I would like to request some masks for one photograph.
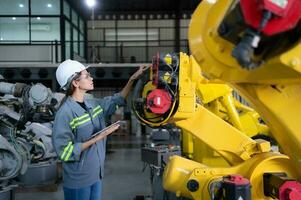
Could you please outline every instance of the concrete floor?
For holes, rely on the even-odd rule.
[[[103,180],[103,191],[102,200],[133,200],[136,195],[143,195],[147,196],[151,194],[151,189],[149,177],[149,168],[146,168],[144,172],[142,172],[143,168],[143,163],[141,160],[140,146],[141,148],[148,139],[139,137],[119,136],[112,136],[108,143],[109,151],[106,157],[105,172],[105,176]],[[45,192],[35,189],[25,190],[16,192],[15,197],[16,200],[62,200],[64,199],[61,182],[55,189],[57,191],[49,192]]]

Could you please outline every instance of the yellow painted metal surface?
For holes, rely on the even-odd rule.
[[[300,83],[300,78],[301,55],[300,53],[301,45],[299,42],[291,48],[280,55],[266,60],[264,66],[263,66],[251,71],[242,69],[232,56],[232,52],[234,45],[220,37],[217,31],[220,24],[231,7],[236,1],[225,0],[209,1],[205,0],[200,3],[196,10],[195,10],[190,23],[189,32],[189,44],[191,52],[207,77],[214,79],[219,79],[231,83],[250,83],[271,84],[294,83]]]
[[[203,199],[210,200],[210,195],[209,188],[212,183],[216,181],[220,181],[222,177],[231,174],[239,174],[249,179],[252,186],[252,199],[263,199],[268,200],[273,198],[266,197],[263,192],[263,174],[266,172],[279,172],[283,171],[287,172],[289,177],[296,177],[297,175],[289,159],[285,156],[278,153],[262,153],[254,156],[241,164],[231,167],[209,167],[200,163],[177,156],[171,157],[168,165],[164,172],[163,181],[163,186],[166,190],[175,192],[179,196],[184,196],[193,199]],[[194,192],[190,192],[187,188],[187,182],[190,180],[197,180],[200,186],[198,190]]]
[[[219,83],[215,83],[206,79],[202,74],[199,66],[196,62],[193,56],[189,56],[183,53],[180,53],[180,64],[179,87],[179,107],[176,113],[173,117],[176,120],[188,118],[192,116],[196,111],[196,98],[200,99],[202,104],[213,113],[232,124],[235,127],[240,130],[245,132],[248,136],[253,136],[260,133],[265,134],[269,131],[267,127],[259,122],[259,115],[252,109],[237,102],[233,97],[232,93],[233,89],[227,85],[221,82]]]
[[[179,105],[176,114],[172,117],[175,119],[184,119],[192,116],[194,113],[196,109],[196,96],[195,92],[196,84],[191,77],[197,76],[195,77],[201,76],[199,68],[198,71],[193,71],[198,69],[197,68],[192,68],[189,56],[183,53],[180,53],[180,58],[181,64],[180,62],[179,81],[179,92],[178,96],[179,100]]]
[[[207,145],[199,139],[195,137],[194,136],[193,145],[194,149],[193,154],[193,160],[200,163],[204,164],[211,167],[226,167],[230,166],[228,162],[219,154],[214,150]]]
[[[195,154],[194,147],[194,139],[192,135],[188,132],[184,130],[182,130],[181,139],[181,147],[182,155],[188,158],[193,159],[194,159]]]
[[[221,155],[231,164],[236,164],[240,163],[245,160],[249,159],[253,154],[259,153],[256,142],[252,140],[242,132],[232,126],[212,113],[206,109],[202,107],[200,107],[193,117],[183,120],[177,121],[176,125],[189,132],[202,141]]]
[[[281,148],[283,152],[291,158],[294,163],[299,174],[301,174],[301,128],[301,118],[299,117],[301,109],[301,85],[297,84],[290,84],[278,86],[260,85],[241,85],[237,84],[235,86],[241,94],[247,98],[265,120],[269,127],[270,127],[272,136],[276,139]]]

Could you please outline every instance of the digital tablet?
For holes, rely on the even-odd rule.
[[[98,135],[103,133],[107,130],[117,125],[121,125],[120,124],[121,121],[120,120],[116,121],[116,122],[112,124],[97,132],[90,136],[90,139],[93,138]],[[107,135],[106,133],[106,136],[110,134],[112,133],[108,133]]]

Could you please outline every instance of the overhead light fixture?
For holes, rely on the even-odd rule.
[[[96,3],[96,0],[86,0],[86,3],[89,8],[91,8],[95,7]]]
[[[0,40],[2,41],[3,39],[1,36]]]
[[[47,7],[50,8],[52,7],[52,4],[47,4]]]
[[[39,17],[35,18],[38,20],[41,20],[41,18]]]
[[[19,7],[22,8],[25,6],[23,4],[19,4]]]
[[[16,17],[12,17],[12,20],[16,20]]]

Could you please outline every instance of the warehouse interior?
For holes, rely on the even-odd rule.
[[[94,108],[89,122],[81,120],[85,115],[79,116],[70,122],[71,140],[64,148],[64,153],[58,152],[54,140],[56,116],[60,109],[66,92],[58,81],[57,68],[66,60],[78,61],[85,68],[66,78],[68,85],[82,79],[74,79],[76,73],[88,72],[85,78],[92,81],[93,89],[85,89],[85,99],[104,99],[122,95],[130,81],[130,94],[125,96],[125,104],[119,107],[115,100],[107,101],[114,106],[114,112],[104,117],[105,127],[117,122],[119,127],[104,139],[105,148],[104,177],[100,173],[101,186],[100,199],[109,200],[233,200],[267,199],[292,200],[301,199],[301,138],[300,133],[301,91],[301,2],[297,0],[172,0],[0,0],[0,200],[54,200],[67,199],[65,182],[66,166],[73,163],[80,166],[84,152],[98,145],[94,143],[87,149],[80,147],[79,160],[68,161],[69,156],[74,156],[77,142],[82,145],[92,138],[75,141],[79,134],[72,124],[77,123],[79,127],[92,122],[97,115]],[[137,79],[131,79],[143,66],[144,70]],[[82,105],[71,96],[88,113],[87,104]]]

